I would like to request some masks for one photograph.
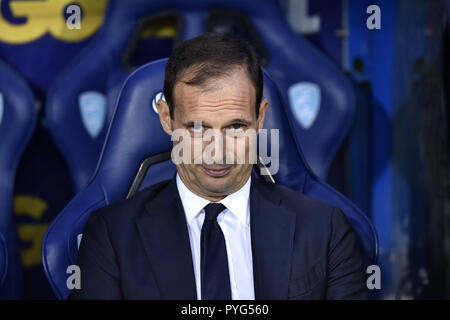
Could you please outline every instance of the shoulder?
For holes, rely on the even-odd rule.
[[[128,220],[136,218],[144,209],[146,204],[156,197],[170,184],[171,180],[166,180],[150,186],[140,191],[128,199],[124,199],[100,208],[92,213],[89,219],[94,220],[100,219],[115,225]]]
[[[344,213],[340,209],[322,201],[310,197],[302,193],[280,185],[262,182],[259,188],[264,198],[270,198],[269,194],[278,198],[279,210],[276,214],[284,213],[293,216],[295,246],[300,253],[304,263],[308,262],[312,264],[327,257],[329,252],[334,252],[338,255],[346,256],[347,250],[352,250],[356,242],[356,235],[352,227]]]
[[[262,195],[264,197],[274,199],[278,199],[281,208],[295,214],[297,223],[296,224],[304,229],[320,230],[329,232],[332,226],[334,220],[346,222],[345,216],[340,209],[320,200],[311,197],[303,193],[279,184],[266,182],[258,178],[254,185]]]
[[[303,193],[279,184],[266,182],[260,179],[256,179],[255,185],[259,191],[263,193],[263,196],[272,198],[277,196],[281,201],[281,205],[285,208],[290,209],[300,214],[303,214],[309,212],[314,212],[317,214],[326,214],[334,211],[336,208],[329,204],[311,197]]]

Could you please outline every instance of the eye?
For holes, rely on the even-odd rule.
[[[201,123],[202,122],[195,122],[193,123],[188,125],[187,127],[188,129],[193,131],[194,132],[202,132],[204,128],[203,127]]]
[[[244,125],[239,123],[236,123],[231,125],[228,127],[232,130],[237,131],[243,130],[245,126]]]

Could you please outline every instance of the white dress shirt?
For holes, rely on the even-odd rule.
[[[250,192],[251,178],[249,178],[245,185],[240,189],[234,193],[229,195],[220,201],[226,208],[217,218],[218,223],[224,235],[227,252],[232,300],[254,300],[254,290],[252,256],[250,230],[250,203],[249,198]],[[201,231],[205,215],[204,208],[210,201],[195,194],[188,189],[177,173],[176,181],[179,194],[183,205],[188,227],[194,268],[197,292],[197,298],[201,300],[201,278],[200,259],[201,249],[200,245]]]

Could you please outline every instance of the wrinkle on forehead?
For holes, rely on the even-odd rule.
[[[205,90],[204,86],[191,86],[179,81],[174,88],[174,96],[176,103],[176,109],[179,108],[183,116],[190,115],[210,113],[218,114],[224,112],[246,114],[253,112],[255,104],[255,90],[252,84],[244,72],[234,72],[232,75],[221,78],[215,79],[213,89]]]

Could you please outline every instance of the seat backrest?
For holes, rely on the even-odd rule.
[[[43,241],[42,258],[47,277],[57,297],[66,298],[70,291],[66,286],[67,275],[66,270],[68,266],[76,264],[77,250],[84,226],[91,212],[97,209],[125,198],[144,159],[169,151],[172,145],[170,138],[162,129],[154,105],[163,88],[166,58],[145,65],[136,70],[126,81],[121,91],[96,170],[88,186],[78,194],[55,219],[48,229]],[[338,192],[320,180],[313,174],[304,160],[300,149],[295,144],[289,122],[286,120],[285,106],[273,81],[264,70],[264,87],[263,96],[269,99],[269,106],[264,127],[268,129],[279,129],[279,170],[273,177],[279,183],[336,206],[342,209],[357,233],[367,264],[374,263],[377,255],[377,237],[372,225],[364,213]],[[173,165],[169,163],[161,163],[157,170],[150,170],[145,185],[164,179],[169,179],[173,173]]]
[[[354,108],[352,88],[344,75],[333,63],[306,40],[291,30],[277,0],[260,1],[256,7],[252,1],[230,0],[196,0],[190,1],[168,0],[135,0],[131,6],[125,1],[110,0],[104,25],[84,50],[61,74],[48,94],[46,113],[48,127],[70,170],[75,189],[79,191],[86,185],[96,166],[121,84],[132,70],[127,61],[136,43],[136,35],[141,26],[154,17],[175,16],[177,20],[176,41],[188,39],[208,31],[224,32],[245,38],[255,47],[265,67],[273,77],[281,91],[281,99],[290,107],[286,110],[296,144],[301,145],[308,162],[319,177],[325,179],[331,162],[351,124]],[[149,48],[149,56],[159,48]]]
[[[16,169],[19,163],[20,157],[26,146],[34,130],[37,115],[35,109],[35,103],[33,95],[30,89],[20,76],[5,64],[4,62],[0,61],[0,172],[0,232],[4,236],[8,254],[8,267],[3,286],[0,290],[0,298],[14,299],[22,297],[22,275],[20,254],[17,239],[16,225],[13,212],[13,194]]]

